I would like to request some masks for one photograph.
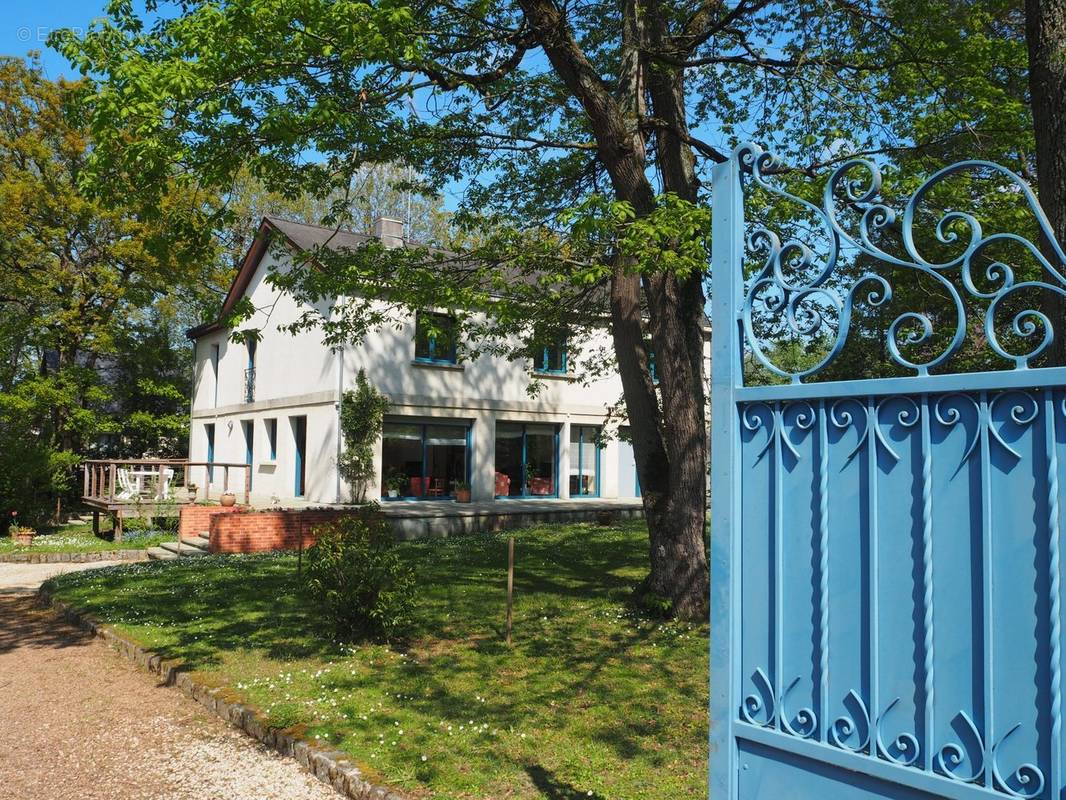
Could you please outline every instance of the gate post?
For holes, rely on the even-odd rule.
[[[744,211],[739,152],[726,161],[715,166],[712,173],[712,331],[711,402],[712,417],[710,579],[710,715],[709,770],[710,796],[718,800],[734,800],[737,796],[737,753],[732,731],[739,681],[738,666],[733,663],[739,653],[739,629],[733,612],[738,576],[733,573],[733,559],[740,533],[739,493],[734,482],[740,481],[739,430],[735,391],[742,380],[742,345],[739,316],[743,293]]]

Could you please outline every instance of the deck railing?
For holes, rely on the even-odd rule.
[[[221,493],[230,491],[230,469],[243,469],[243,503],[249,504],[251,483],[251,465],[244,463],[190,461],[175,459],[91,459],[82,462],[83,482],[83,500],[92,505],[105,505],[109,506],[160,503],[190,504],[199,500],[210,500],[213,478],[222,471]]]

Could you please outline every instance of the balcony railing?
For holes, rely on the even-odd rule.
[[[83,501],[92,507],[109,508],[132,505],[160,506],[189,504],[201,500],[211,500],[212,485],[223,492],[230,492],[230,469],[240,471],[236,474],[244,479],[237,488],[243,495],[243,502],[248,505],[251,485],[251,465],[243,463],[211,462],[196,462],[185,460],[126,459],[122,460],[87,460],[82,463],[83,477]],[[221,486],[215,478],[221,473]]]
[[[250,403],[254,402],[255,394],[255,376],[256,372],[255,368],[250,368],[245,370],[244,390],[244,400],[246,403]]]

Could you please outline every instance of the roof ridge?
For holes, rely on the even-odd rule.
[[[324,225],[319,223],[310,223],[273,214],[263,214],[264,218],[273,222],[278,222],[330,231],[337,233],[343,233],[358,236],[364,236],[368,238],[375,238],[372,233],[361,232],[350,228]]]

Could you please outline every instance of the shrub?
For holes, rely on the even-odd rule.
[[[316,529],[316,542],[307,552],[306,580],[307,588],[317,612],[339,640],[350,640],[368,636],[390,637],[409,623],[414,598],[415,582],[413,570],[402,559],[395,546],[394,536],[388,523],[378,512],[366,511]]]

